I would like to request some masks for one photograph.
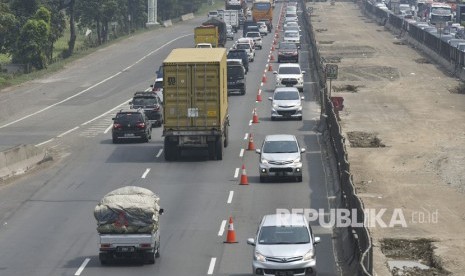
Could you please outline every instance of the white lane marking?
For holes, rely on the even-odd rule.
[[[54,140],[56,139],[54,138],[48,140],[35,145],[37,147],[41,146],[45,144],[53,141]]]
[[[242,157],[243,157],[244,153],[244,149],[241,149],[239,156]]]
[[[234,178],[238,178],[240,168],[236,168],[235,171]]]
[[[122,106],[123,105],[127,104],[131,99],[128,100],[117,106],[98,116],[86,122],[81,124],[83,126],[88,124],[104,116],[118,108]]]
[[[129,69],[148,57],[161,49],[171,43],[179,39],[192,35],[193,34],[188,34],[181,36],[174,39],[164,44],[143,57],[131,65],[119,72],[93,85],[71,96],[51,105],[30,114],[18,119],[4,125],[0,126],[0,129],[4,128],[19,122],[36,115],[52,108],[58,105],[68,101],[80,95],[85,93],[98,86],[110,80],[119,75],[126,70]]]
[[[162,150],[161,148],[156,156],[156,158],[159,158],[161,155],[163,151],[163,147]]]
[[[230,191],[229,196],[227,202],[229,204],[231,204],[233,198],[234,192],[235,191]]]
[[[245,133],[244,140],[247,140],[248,138],[248,133]]]
[[[260,84],[260,87],[263,87],[264,83],[262,81]]]
[[[90,258],[86,258],[79,268],[78,269],[74,275],[77,276],[79,276],[82,272],[90,260]]]
[[[249,126],[253,125],[252,124],[252,120],[249,121]]]
[[[218,231],[218,236],[222,236],[224,232],[227,221],[225,220],[223,220],[220,226],[219,233]]]
[[[208,275],[212,275],[213,273],[214,267],[216,262],[216,258],[211,258],[211,260],[207,274]]]
[[[56,137],[60,138],[78,129],[79,129],[78,125],[77,127],[75,127],[63,133],[62,133]]]
[[[148,174],[149,173],[151,169],[149,168],[147,168],[143,174],[141,178],[145,179]]]
[[[114,123],[110,124],[104,132],[104,134],[107,134],[111,129],[113,125],[113,124]]]

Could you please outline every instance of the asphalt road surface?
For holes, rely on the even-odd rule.
[[[306,75],[304,114],[303,121],[270,121],[270,97],[274,88],[272,72],[268,72],[268,60],[274,32],[265,37],[263,50],[256,50],[256,57],[247,76],[247,95],[230,97],[230,142],[222,161],[208,161],[193,154],[177,162],[164,162],[162,128],[155,128],[150,143],[128,143],[115,145],[111,143],[111,118],[119,108],[126,107],[134,91],[146,89],[155,79],[155,71],[173,48],[193,46],[193,28],[206,19],[198,18],[169,28],[145,33],[107,47],[71,64],[64,70],[46,78],[30,82],[0,94],[0,147],[5,148],[21,143],[50,148],[60,153],[60,160],[51,167],[26,176],[0,189],[0,276],[105,275],[250,275],[253,247],[246,244],[246,238],[253,237],[263,215],[275,212],[277,208],[328,208],[328,198],[331,194],[327,180],[327,171],[320,135],[314,130],[320,114],[318,103],[314,101],[311,74]],[[136,185],[148,188],[159,194],[166,213],[161,218],[161,256],[154,265],[141,265],[129,263],[101,266],[98,260],[96,223],[93,217],[93,209],[103,195],[112,190],[127,185]],[[248,133],[253,133],[255,145],[259,147],[265,135],[280,133],[295,134],[307,151],[303,156],[303,183],[288,182],[258,183],[258,154],[246,150]],[[321,243],[317,245],[317,268],[320,275],[338,275],[331,229],[322,228],[315,225],[314,234],[321,237]],[[227,228],[225,222],[231,215],[234,219],[234,226],[239,244],[224,244]],[[242,163],[246,166],[249,185],[238,185]],[[309,71],[308,53],[303,49],[299,60],[303,69]],[[257,108],[260,123],[250,124],[253,108]],[[276,4],[274,21],[276,26],[281,4]],[[260,88],[263,102],[255,102]],[[271,62],[273,69],[277,69],[277,63]]]

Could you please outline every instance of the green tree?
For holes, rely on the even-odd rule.
[[[0,53],[7,54],[11,52],[14,47],[17,36],[19,32],[19,23],[16,18],[14,14],[10,13],[10,11],[7,5],[3,3],[0,3]]]
[[[47,60],[46,55],[48,43],[48,39],[50,30],[50,26],[44,20],[40,19],[29,19],[22,27],[20,31],[19,37],[16,44],[16,47],[13,52],[13,61],[16,63],[20,63],[29,64],[38,69],[42,69],[46,68]]]

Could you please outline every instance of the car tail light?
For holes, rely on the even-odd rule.
[[[145,128],[145,123],[141,122],[140,122],[136,124],[136,127],[141,129]]]
[[[293,55],[297,55],[298,53],[298,51],[294,51],[293,54]]]
[[[160,109],[160,105],[154,105],[154,111],[159,111]]]
[[[111,246],[111,244],[102,244],[101,243],[100,248],[110,248]]]
[[[122,125],[118,123],[114,123],[113,125],[113,129],[121,129],[122,127]]]
[[[151,248],[151,244],[149,243],[143,243],[138,245],[140,246],[138,247],[143,248]]]

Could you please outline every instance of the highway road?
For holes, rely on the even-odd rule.
[[[246,244],[246,238],[253,237],[263,215],[275,212],[277,208],[303,208],[328,209],[328,199],[332,194],[327,178],[328,172],[321,135],[315,131],[320,113],[312,88],[311,74],[306,75],[304,117],[302,121],[271,121],[269,97],[274,88],[272,72],[268,72],[268,58],[273,40],[271,33],[265,37],[263,50],[259,50],[247,76],[247,95],[230,97],[230,145],[225,151],[223,161],[208,161],[202,158],[187,157],[178,162],[165,162],[163,156],[162,128],[155,128],[150,143],[112,144],[110,126],[112,117],[120,107],[126,107],[134,91],[146,89],[154,79],[156,69],[173,48],[193,46],[193,28],[206,19],[197,18],[166,29],[160,29],[138,35],[100,50],[71,64],[62,71],[46,78],[30,82],[0,94],[0,148],[6,148],[20,143],[33,144],[52,149],[60,155],[51,167],[28,175],[0,188],[0,275],[12,276],[93,275],[200,275],[250,275],[253,247]],[[112,190],[127,185],[136,185],[148,188],[160,195],[165,214],[161,217],[161,256],[154,265],[124,264],[101,266],[98,260],[96,223],[93,217],[93,209],[103,195]],[[277,133],[295,134],[306,151],[303,158],[304,166],[303,183],[286,182],[258,183],[258,154],[246,150],[248,133],[253,133],[255,145],[259,147],[265,135]],[[314,225],[315,236],[321,236],[321,243],[317,245],[317,268],[320,275],[339,275],[335,258],[333,230]],[[231,215],[234,219],[234,226],[239,244],[224,244],[227,230],[226,221]],[[249,185],[239,185],[241,164],[246,166]],[[300,60],[303,69],[309,71],[308,53],[302,49]],[[254,107],[258,112],[260,123],[250,124]],[[275,9],[275,26],[281,9],[280,2]],[[255,102],[260,88],[263,102]],[[278,63],[271,62],[274,70]]]

